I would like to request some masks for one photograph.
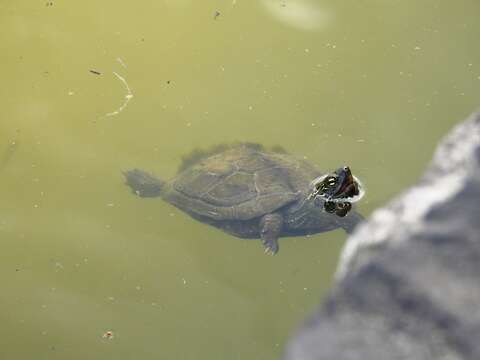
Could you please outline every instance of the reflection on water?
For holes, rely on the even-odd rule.
[[[313,31],[315,30],[324,29],[330,23],[332,15],[321,3],[317,1],[300,0],[294,1],[263,0],[261,1],[268,13],[279,21],[285,24],[301,30]]]
[[[345,236],[342,231],[280,240],[282,251],[275,257],[264,256],[258,242],[242,241],[191,219],[163,201],[135,199],[123,182],[121,172],[134,167],[150,169],[163,178],[173,177],[183,156],[198,148],[238,141],[257,142],[269,147],[277,145],[327,171],[348,163],[369,189],[358,208],[365,216],[415,180],[430,157],[435,143],[453,124],[477,107],[480,87],[480,50],[474,47],[480,33],[478,21],[479,3],[468,1],[444,4],[435,0],[391,2],[293,1],[146,1],[141,3],[86,0],[79,2],[5,0],[0,5],[0,50],[2,57],[0,96],[0,211],[2,303],[1,358],[21,359],[161,359],[277,359],[288,334],[327,292]],[[113,339],[102,337],[111,330]]]

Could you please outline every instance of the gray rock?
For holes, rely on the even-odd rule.
[[[316,315],[303,326],[287,346],[285,360],[332,360],[463,359],[480,359],[480,114],[476,114],[452,130],[438,147],[431,164],[419,182],[385,207],[374,212],[368,222],[359,227],[349,240],[343,252],[337,274],[337,282],[329,298]]]

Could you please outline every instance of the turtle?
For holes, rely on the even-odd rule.
[[[291,155],[279,147],[268,149],[261,145],[252,143],[237,143],[229,145],[220,145],[208,151],[195,151],[185,158],[176,176],[168,182],[157,178],[153,174],[136,168],[124,172],[125,182],[136,196],[147,198],[159,197],[190,215],[194,219],[218,228],[231,235],[246,239],[261,239],[266,253],[275,255],[279,249],[278,238],[309,235],[341,228],[350,233],[364,219],[359,213],[353,210],[341,216],[325,211],[325,198],[311,195],[317,190],[314,180],[326,175],[310,163]],[[345,189],[351,190],[350,184],[341,182],[353,181],[351,176],[335,176],[329,183],[337,189],[335,196],[339,199]]]

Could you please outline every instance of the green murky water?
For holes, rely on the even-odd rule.
[[[303,238],[281,240],[281,252],[275,257],[264,257],[260,242],[241,241],[195,221],[161,200],[143,200],[132,196],[122,182],[121,171],[135,166],[148,169],[165,178],[173,176],[182,156],[195,148],[239,140],[281,146],[300,157],[305,157],[326,170],[347,162],[369,190],[359,209],[365,216],[417,179],[441,135],[480,104],[479,2],[473,1],[306,1],[218,1],[177,0],[128,2],[4,0],[0,2],[0,239],[1,243],[0,354],[1,359],[277,359],[288,335],[327,293],[345,235],[340,231]],[[112,340],[101,337],[107,331],[113,331]]]

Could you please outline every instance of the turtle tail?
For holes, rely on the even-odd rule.
[[[161,192],[165,182],[144,171],[137,169],[126,171],[122,173],[125,177],[125,182],[132,190],[132,192],[141,197],[157,197],[161,195]]]

